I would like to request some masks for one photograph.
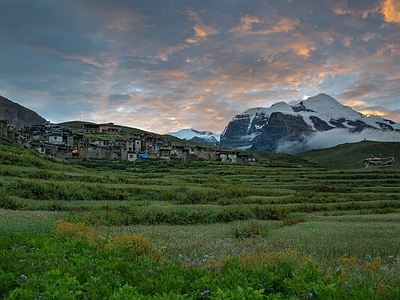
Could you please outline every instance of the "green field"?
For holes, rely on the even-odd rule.
[[[135,163],[112,161],[88,161],[78,164],[42,157],[35,153],[4,143],[0,145],[0,255],[10,259],[0,262],[0,298],[11,299],[90,299],[98,298],[100,289],[106,299],[294,299],[318,299],[399,299],[400,227],[400,169],[397,165],[383,168],[364,168],[365,153],[387,150],[398,155],[399,143],[384,145],[364,141],[360,143],[343,145],[335,149],[320,150],[295,156],[263,153],[259,164],[232,164],[217,162],[195,162],[171,165],[158,161]],[[58,263],[39,268],[21,266],[20,261],[31,260],[34,265],[55,259],[59,262],[67,257],[76,264],[67,267]],[[97,279],[79,266],[80,259],[86,264],[96,260],[103,265]],[[143,282],[128,275],[118,276],[111,272],[124,273],[127,267],[140,269]],[[18,256],[10,253],[14,245],[28,244],[29,251],[17,248]],[[193,268],[182,269],[182,265],[194,263]],[[164,274],[155,280],[155,269]],[[127,262],[123,268],[118,264],[119,258]],[[107,292],[99,286],[109,283]],[[69,280],[56,282],[63,276]],[[131,260],[136,261],[136,266],[131,266]]]

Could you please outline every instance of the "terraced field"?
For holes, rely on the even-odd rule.
[[[38,154],[6,144],[0,144],[0,254],[6,258],[0,265],[0,295],[6,299],[63,298],[54,295],[73,295],[71,299],[107,298],[112,299],[238,299],[306,299],[311,296],[318,299],[399,299],[400,268],[400,169],[397,165],[384,168],[364,168],[361,162],[353,169],[323,167],[297,156],[262,153],[260,164],[232,164],[217,162],[195,162],[171,165],[158,161],[135,163],[112,161],[88,161],[78,164],[42,157]]]

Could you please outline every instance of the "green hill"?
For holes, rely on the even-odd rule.
[[[132,135],[138,135],[142,134],[151,135],[158,138],[162,139],[166,139],[170,141],[173,145],[188,146],[197,146],[203,144],[200,144],[180,139],[176,137],[166,134],[164,135],[146,131],[139,129],[126,126],[122,126],[121,133],[111,135],[107,134],[86,134],[86,137],[98,139],[102,139],[119,138],[123,139],[132,137]],[[97,123],[82,121],[69,121],[67,122],[59,123],[58,126],[64,126],[78,133],[83,133],[83,124],[95,124]]]
[[[364,168],[364,160],[371,155],[378,157],[389,157],[394,155],[398,166],[400,155],[400,142],[380,142],[364,140],[356,143],[346,143],[330,148],[313,150],[298,154],[297,156],[325,167],[339,169]]]

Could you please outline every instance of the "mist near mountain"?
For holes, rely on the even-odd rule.
[[[400,142],[400,133],[395,131],[385,131],[369,129],[365,129],[360,132],[350,133],[347,129],[338,128],[323,132],[316,132],[305,137],[304,138],[303,142],[291,141],[282,141],[278,143],[276,151],[278,153],[283,153],[294,154],[304,152],[315,149],[331,148],[340,144],[360,142],[360,141],[365,140],[383,142]]]

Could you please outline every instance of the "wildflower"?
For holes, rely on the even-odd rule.
[[[88,267],[89,270],[93,268],[93,266],[91,262]]]
[[[40,295],[38,296],[38,300],[42,299],[44,297]]]
[[[24,274],[21,274],[20,278],[22,282],[25,282],[28,278],[29,277]]]
[[[63,260],[64,263],[67,263],[68,261],[65,257]]]
[[[44,263],[46,266],[47,266],[49,262],[47,261],[49,260],[45,260]]]
[[[20,249],[25,249],[26,248],[25,244],[23,247],[21,244]]]
[[[216,275],[220,274],[220,270],[221,271],[219,267],[216,269]]]
[[[210,290],[206,290],[202,292],[201,291],[200,296],[205,297],[209,296],[210,292]]]
[[[192,268],[193,267],[194,267],[198,265],[198,262],[194,261],[191,263]]]
[[[21,263],[26,263],[27,260],[26,259],[22,259],[18,261]]]
[[[153,274],[153,270],[152,269],[148,269],[147,271],[149,275]]]
[[[307,299],[311,299],[313,295],[312,293],[308,293]]]
[[[54,264],[58,264],[58,260],[56,258],[54,261]]]

